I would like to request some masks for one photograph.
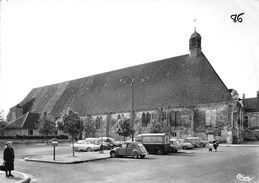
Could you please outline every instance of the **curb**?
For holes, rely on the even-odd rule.
[[[31,181],[31,179],[27,174],[16,171],[15,172],[23,175],[24,177],[24,179],[20,181],[15,182],[17,183],[30,183]]]
[[[219,144],[219,148],[220,146],[223,147],[259,147],[259,145],[253,144]]]
[[[23,176],[22,180],[17,181],[14,183],[30,183],[31,181],[31,179],[27,174],[16,171],[13,171],[14,173],[19,174]]]
[[[74,164],[88,162],[101,160],[111,158],[109,157],[98,158],[85,160],[75,161],[67,162],[57,161],[53,161],[43,160],[35,159],[28,157],[24,158],[25,160],[26,161],[31,161],[38,162],[47,163],[62,164]]]

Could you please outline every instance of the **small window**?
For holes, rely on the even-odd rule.
[[[128,148],[133,148],[133,145],[132,144],[128,144]]]
[[[123,143],[122,148],[126,148],[126,144],[124,144]]]
[[[28,131],[28,135],[33,135],[33,130],[29,129]]]

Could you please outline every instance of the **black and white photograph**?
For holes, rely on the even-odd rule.
[[[76,0],[0,0],[0,183],[198,183],[259,183],[259,0]]]

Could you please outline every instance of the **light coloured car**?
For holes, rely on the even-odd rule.
[[[205,147],[208,142],[209,141],[205,141],[203,140],[199,137],[188,137],[184,139],[186,140],[186,141],[194,145],[194,147]]]
[[[182,149],[182,146],[180,142],[176,139],[172,138],[171,140],[170,138],[170,152],[176,152],[181,149]]]
[[[183,150],[184,149],[192,149],[195,147],[190,143],[188,142],[184,139],[177,139],[177,140],[181,145]]]
[[[105,149],[111,150],[112,149],[116,147],[121,147],[124,142],[118,141],[117,141],[114,139],[110,137],[99,137],[100,143],[101,141]]]
[[[76,151],[88,151],[86,152],[96,151],[100,150],[100,144],[95,144],[88,141],[82,140],[77,141],[75,144],[74,142],[74,147]]]
[[[85,138],[85,141],[93,144],[99,144],[97,145],[101,144],[101,142],[99,138]]]

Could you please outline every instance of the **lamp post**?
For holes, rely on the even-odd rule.
[[[120,81],[126,83],[126,81],[129,81],[131,88],[131,121],[132,129],[134,129],[134,118],[133,120],[134,114],[134,85],[135,79],[127,76],[125,76],[121,78]],[[134,130],[132,133],[132,143],[134,140]]]
[[[128,81],[130,83],[131,89],[131,123],[133,131],[132,134],[132,143],[134,140],[134,86],[135,80],[136,82],[139,78],[140,79],[142,83],[143,82],[147,79],[148,79],[148,77],[142,78],[143,77],[138,77],[134,78],[127,76],[123,76],[120,80],[120,82],[126,83]]]

